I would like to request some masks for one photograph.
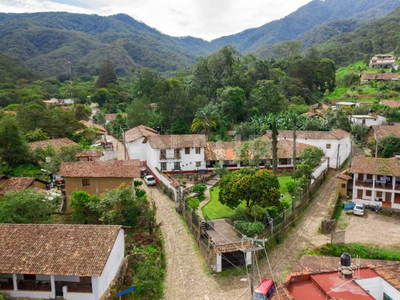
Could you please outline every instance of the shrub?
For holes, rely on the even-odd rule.
[[[253,223],[239,220],[234,222],[234,227],[245,235],[248,236],[253,236],[258,233],[262,231],[264,229],[264,225],[260,222],[255,222]]]
[[[193,192],[198,193],[198,196],[200,196],[204,195],[204,193],[207,188],[208,187],[204,184],[198,184],[194,186],[192,190]]]

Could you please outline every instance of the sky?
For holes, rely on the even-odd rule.
[[[249,28],[257,27],[274,20],[282,18],[309,2],[311,0],[0,0],[0,12],[11,12],[16,13],[50,11],[66,11],[76,13],[111,15],[119,13],[124,13],[166,34],[173,36],[192,36],[210,40],[223,36],[237,33]]]

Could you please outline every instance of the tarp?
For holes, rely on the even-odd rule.
[[[354,208],[355,204],[354,202],[347,202],[349,203],[344,203],[344,210],[347,211],[352,210]]]

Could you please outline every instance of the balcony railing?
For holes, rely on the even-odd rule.
[[[172,156],[164,154],[160,154],[160,160],[164,160],[177,159],[181,159],[181,154],[179,153],[174,153],[174,155]]]
[[[368,187],[372,188],[373,186],[373,182],[371,181],[356,181],[356,186]]]

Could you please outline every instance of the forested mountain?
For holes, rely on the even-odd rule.
[[[249,29],[237,34],[219,38],[210,42],[218,48],[223,45],[230,44],[235,46],[239,51],[247,53],[252,52],[265,45],[290,40],[294,40],[302,34],[310,30],[317,25],[334,20],[345,19],[353,17],[360,18],[381,17],[386,15],[392,10],[400,5],[400,0],[328,0],[324,1],[320,0],[314,0],[282,19],[268,23],[258,28]]]
[[[206,56],[228,44],[235,46],[237,50],[243,53],[255,52],[260,58],[276,56],[278,44],[269,44],[290,40],[296,40],[303,43],[303,49],[326,41],[337,34],[352,31],[362,24],[387,14],[394,8],[400,5],[400,0],[314,0],[284,18],[254,29],[250,29],[238,34],[221,38],[208,42],[198,38],[188,37],[170,37],[124,14],[120,14],[106,17],[90,15],[55,12],[24,14],[0,14],[0,51],[21,60],[30,69],[45,76],[56,76],[67,71],[68,61],[71,61],[73,77],[85,74],[96,75],[102,62],[107,59],[112,60],[116,68],[117,75],[124,76],[129,74],[133,66],[142,66],[164,71],[189,69],[195,62],[198,56]]]
[[[16,81],[20,79],[25,79],[29,80],[32,79],[39,77],[31,71],[27,69],[25,65],[18,60],[5,54],[0,52],[0,83],[11,83]]]
[[[90,15],[49,12],[51,13],[17,14],[0,14],[0,51],[13,55],[25,62],[32,69],[46,75],[56,75],[62,72],[66,72],[68,60],[71,60],[76,75],[85,74],[97,74],[99,67],[104,59],[111,59],[115,64],[118,75],[126,75],[135,64],[161,70],[171,70],[186,69],[195,62],[196,55],[179,45],[184,39],[173,38],[162,34],[156,30],[125,15],[118,15],[107,17],[102,17],[95,15]],[[196,39],[191,39],[186,42],[196,45]],[[198,50],[201,52],[201,45]]]
[[[368,24],[362,26],[353,32],[339,35],[331,39],[327,42],[316,46],[316,49],[325,57],[327,57],[335,61],[338,66],[345,66],[360,60],[369,60],[372,55],[378,53],[387,53],[391,52],[398,53],[400,52],[400,7],[394,10],[387,16]]]

